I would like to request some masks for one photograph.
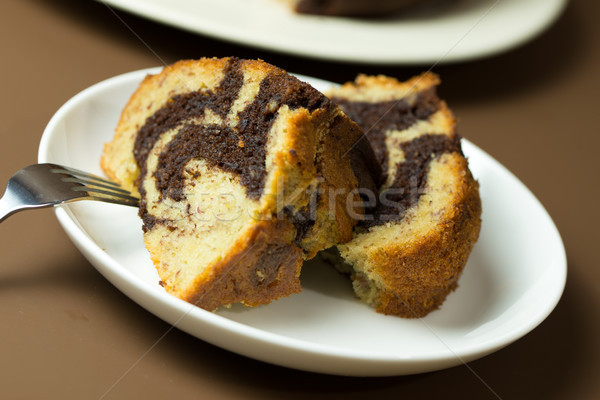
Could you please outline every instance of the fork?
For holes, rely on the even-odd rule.
[[[16,212],[27,209],[46,207],[81,200],[93,200],[136,207],[139,205],[139,199],[126,190],[122,189],[119,184],[88,173],[72,168],[55,164],[46,163],[30,165],[19,170],[9,179],[4,195],[0,200],[0,222],[9,216]]]

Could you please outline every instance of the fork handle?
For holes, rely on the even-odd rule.
[[[20,209],[14,200],[8,191],[0,200],[0,223],[9,216],[20,210]]]
[[[19,211],[27,209],[45,207],[52,206],[52,204],[42,205],[25,205],[20,201],[9,191],[7,191],[0,200],[0,222],[4,221],[7,218],[11,215]]]
[[[7,195],[6,195],[1,198],[0,199],[0,222],[1,222],[5,219],[12,214],[17,211],[9,204],[9,199],[8,201]]]

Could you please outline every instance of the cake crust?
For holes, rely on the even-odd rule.
[[[388,240],[390,232],[380,236],[377,228],[363,235],[374,236],[366,243],[360,238],[355,242],[339,246],[341,253],[351,259],[357,255],[351,252],[358,252],[371,276],[376,274],[377,278],[370,278],[360,270],[354,275],[354,287],[357,292],[361,292],[370,284],[377,287],[377,296],[369,298],[369,304],[376,308],[377,312],[411,318],[422,317],[441,306],[449,293],[457,287],[458,281],[479,234],[480,224],[481,204],[478,194],[478,185],[468,170],[466,160],[457,154],[452,154],[443,158],[441,168],[447,169],[444,174],[453,174],[451,194],[444,208],[430,211],[436,213],[435,225],[431,224],[430,229],[413,232],[414,236],[403,239],[405,232],[397,232],[397,240]],[[351,249],[353,245],[366,246],[359,249]],[[385,230],[386,226],[382,226],[378,230]],[[392,227],[386,227],[389,231],[393,231]]]
[[[193,304],[201,305],[204,309],[213,310],[222,305],[240,303],[251,307],[269,303],[274,299],[288,296],[301,291],[299,277],[303,260],[301,248],[290,243],[296,231],[290,222],[282,221],[273,223],[260,223],[235,243],[230,252],[225,258],[211,268],[210,274],[197,277],[195,282],[184,292],[179,292],[179,297]]]

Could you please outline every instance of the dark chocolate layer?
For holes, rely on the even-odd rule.
[[[202,116],[207,108],[225,120],[243,84],[242,61],[232,57],[228,63],[222,82],[213,90],[203,90],[174,96],[160,109],[147,119],[136,135],[134,147],[134,155],[143,176],[147,175],[146,162],[149,153],[163,132],[177,128],[178,132],[159,156],[158,165],[154,172],[157,188],[163,198],[171,198],[177,201],[182,200],[183,178],[183,168],[192,159],[203,159],[212,167],[238,175],[249,197],[255,199],[261,196],[266,176],[266,149],[268,134],[280,106],[287,105],[291,110],[303,107],[310,111],[331,106],[331,102],[317,90],[282,71],[271,72],[261,82],[258,94],[248,106],[238,114],[237,126],[199,125],[189,121]],[[142,199],[140,213],[147,229],[159,221],[148,215],[145,205],[145,193],[140,181],[139,188]]]
[[[213,91],[209,90],[192,92],[174,96],[152,115],[146,121],[137,133],[134,145],[134,156],[138,166],[143,169],[148,155],[161,134],[174,128],[191,117],[202,116],[205,109],[210,109],[224,119],[243,84],[243,77],[238,60],[232,58],[226,67],[224,77],[219,86]]]
[[[390,221],[402,219],[407,210],[417,204],[427,184],[427,175],[431,161],[446,153],[462,153],[459,135],[448,136],[437,134],[426,134],[407,142],[400,144],[405,156],[405,161],[399,164],[391,187],[379,193],[378,204],[371,217],[360,223],[362,227],[367,227],[380,225]]]
[[[411,141],[402,143],[401,147],[405,156],[405,161],[398,166],[391,187],[378,194],[376,207],[358,225],[363,228],[380,225],[390,221],[402,219],[406,211],[417,203],[427,184],[427,175],[430,162],[445,153],[457,152],[461,153],[460,137],[456,134],[451,137],[445,135],[425,134]],[[418,93],[415,103],[411,105],[404,100],[395,100],[375,103],[363,102],[355,102],[347,99],[337,98],[331,99],[352,119],[363,129],[382,169],[382,181],[387,180],[388,160],[388,151],[385,141],[387,132],[393,130],[401,131],[407,129],[419,120],[426,120],[440,109],[440,102],[434,88]]]
[[[240,60],[231,59],[221,84],[213,91],[199,91],[175,96],[149,118],[137,134],[134,150],[136,161],[142,170],[142,177],[146,172],[144,168],[148,154],[162,133],[181,125],[179,131],[159,157],[159,161],[155,175],[157,179],[157,188],[162,196],[180,200],[183,180],[182,171],[189,160],[198,158],[205,159],[209,165],[240,176],[241,182],[246,188],[248,196],[252,198],[260,198],[266,174],[265,164],[267,137],[277,111],[283,104],[292,109],[304,107],[311,111],[328,105],[328,99],[308,85],[284,73],[271,73],[261,82],[259,92],[251,104],[238,114],[239,122],[235,127],[213,125],[203,126],[185,122],[191,119],[202,116],[207,108],[225,119],[243,84]]]
[[[390,130],[405,130],[419,120],[426,120],[433,114],[439,110],[440,101],[435,92],[435,88],[418,93],[416,101],[411,105],[403,100],[395,100],[375,103],[365,102],[357,102],[341,98],[331,98],[344,112],[362,128],[365,135],[368,139],[380,165],[383,175],[381,179],[385,182],[388,165],[388,152],[385,144],[386,132]]]

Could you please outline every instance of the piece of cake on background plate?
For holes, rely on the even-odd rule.
[[[354,17],[385,17],[408,9],[415,4],[424,0],[282,0],[289,3],[292,8],[297,12],[301,14],[307,14],[333,16]]]

